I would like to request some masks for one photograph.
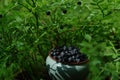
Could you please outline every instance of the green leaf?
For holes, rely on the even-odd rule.
[[[97,5],[98,4],[92,2],[89,4],[93,5]]]
[[[37,39],[37,41],[36,39],[34,43],[38,43],[42,37],[46,35],[48,33],[46,32],[42,33]]]
[[[92,39],[92,38],[89,34],[85,34],[85,39],[90,42]]]

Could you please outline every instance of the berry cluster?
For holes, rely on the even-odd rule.
[[[52,58],[59,62],[64,63],[79,63],[84,61],[88,58],[87,57],[86,55],[79,52],[79,49],[76,48],[72,46],[69,47],[63,46],[62,47],[58,47],[51,50],[50,55]]]
[[[67,12],[67,9],[62,9],[62,13],[65,14],[67,14],[68,10]],[[47,16],[51,15],[51,11],[49,10],[47,10],[46,13],[46,15],[49,15]],[[81,5],[82,4],[80,0],[79,2],[78,0],[77,5]]]

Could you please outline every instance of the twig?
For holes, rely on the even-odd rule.
[[[33,13],[31,9],[30,9],[26,6],[20,3],[17,3],[27,9],[28,11]]]
[[[99,4],[98,2],[97,5],[101,12],[103,17],[103,19],[105,15],[103,10]]]
[[[103,68],[99,73],[96,78],[95,80],[99,80],[97,78],[103,73],[105,69]]]

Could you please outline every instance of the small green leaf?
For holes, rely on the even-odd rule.
[[[90,3],[92,5],[96,5],[96,3],[92,3],[94,2]]]
[[[90,42],[92,38],[89,34],[86,34],[85,37],[86,40]]]

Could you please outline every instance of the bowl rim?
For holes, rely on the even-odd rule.
[[[50,51],[48,56],[53,60],[57,62],[58,63],[60,63],[66,65],[80,65],[88,63],[89,60],[87,59],[81,62],[70,62],[72,63],[65,62],[61,62],[52,57],[50,54],[51,51]]]

